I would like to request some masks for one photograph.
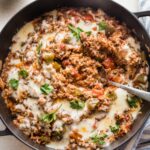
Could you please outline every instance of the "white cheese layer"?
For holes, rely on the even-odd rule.
[[[73,129],[74,129],[78,130],[80,134],[81,134],[83,139],[87,139],[94,135],[100,131],[105,130],[110,130],[110,126],[111,126],[115,125],[116,121],[115,120],[115,114],[123,114],[123,112],[129,108],[128,104],[126,99],[128,94],[125,90],[118,88],[115,92],[117,96],[117,98],[114,102],[105,118],[99,121],[97,125],[97,129],[94,129],[93,126],[95,122],[95,119],[94,119],[97,115],[97,117],[103,115],[102,113],[98,113],[94,115],[87,119],[83,119],[82,121],[75,123],[72,124],[70,131],[65,134],[68,134],[69,136],[69,132]],[[80,112],[72,110],[70,107],[68,102],[61,102],[62,106],[60,109],[61,110],[65,109],[64,110],[73,117],[75,118],[73,119],[80,117]],[[53,142],[47,145],[49,147],[57,149],[65,149],[66,145],[66,140],[63,140],[59,142],[58,141],[58,146],[57,143],[57,142]],[[140,109],[139,107],[135,109],[134,109],[132,113],[133,118],[134,120],[137,116]],[[83,113],[87,110],[85,109],[81,111]],[[110,132],[109,134],[111,135],[112,133]],[[107,144],[109,144],[108,142]]]
[[[26,41],[28,37],[28,34],[34,31],[34,28],[32,22],[28,22],[30,23],[25,24],[13,38],[14,41],[16,41],[12,46],[12,52],[16,51],[21,49],[21,43]]]

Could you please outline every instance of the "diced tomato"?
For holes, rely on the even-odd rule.
[[[77,79],[81,78],[81,76],[77,70],[75,69],[73,69],[71,73],[76,79]]]
[[[97,120],[95,120],[94,124],[92,126],[93,129],[96,129],[97,127]]]
[[[70,61],[69,60],[65,60],[61,63],[65,66],[70,65]]]
[[[104,89],[98,89],[100,90],[94,89],[93,88],[92,92],[94,95],[98,97],[104,94]]]
[[[97,27],[95,27],[91,28],[95,31],[97,30]]]
[[[67,13],[72,16],[76,16],[77,14],[78,13],[74,10],[71,10]]]
[[[113,69],[115,68],[115,66],[114,61],[110,58],[108,58],[104,60],[102,64],[103,64],[106,69],[110,69],[108,68]]]
[[[96,84],[95,84],[94,88],[97,89],[101,89],[103,87],[98,83]]]
[[[68,14],[71,16],[73,16],[76,23],[77,21],[77,24],[80,20],[80,16],[76,11],[72,10],[70,10]]]
[[[70,135],[70,137],[74,139],[78,139],[82,138],[82,136],[78,131],[74,130]]]
[[[88,14],[86,15],[84,15],[84,19],[86,20],[93,21],[94,19],[92,15]]]
[[[80,17],[78,16],[74,16],[75,23],[76,21],[78,23],[80,21]]]
[[[64,44],[60,44],[60,49],[64,49],[65,47],[65,45]]]
[[[114,77],[109,77],[109,80],[120,83],[122,82],[122,80],[121,76],[112,76]]]

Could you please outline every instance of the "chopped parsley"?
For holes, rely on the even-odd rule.
[[[41,90],[43,94],[47,95],[53,91],[53,87],[48,84],[45,84],[41,86],[40,90]]]
[[[110,128],[111,132],[115,133],[119,131],[119,125],[117,124],[114,126],[110,126]]]
[[[107,36],[108,35],[109,35],[113,33],[114,32],[114,28],[108,25],[106,22],[102,21],[98,24],[99,28],[99,31],[101,31],[105,30]]]
[[[93,135],[91,138],[92,141],[98,145],[104,145],[105,143],[105,141],[104,141],[106,137],[107,139],[108,135],[106,134],[100,135],[102,136],[95,134],[97,135]]]
[[[24,69],[23,69],[19,71],[19,75],[23,77],[23,78],[27,78],[28,74],[28,72]]]
[[[84,108],[85,104],[85,102],[80,100],[73,100],[70,102],[70,106],[71,108],[79,110]]]
[[[41,119],[41,121],[48,123],[50,123],[56,120],[57,116],[56,117],[56,112],[59,110],[62,105],[60,105],[55,111],[48,114],[46,114],[42,115],[40,119]]]
[[[106,30],[107,29],[107,25],[106,22],[102,21],[98,24],[99,26],[99,30],[101,31],[102,30]]]
[[[80,33],[84,31],[82,29],[78,27],[76,28],[71,24],[69,24],[68,27],[69,29],[72,33],[74,37],[76,37],[77,40],[80,40]]]
[[[68,27],[72,33],[74,37],[76,37],[77,40],[80,40],[80,33],[83,32],[84,32],[81,28],[77,27],[78,28],[75,27],[71,24],[69,24]],[[90,31],[88,31],[84,33],[88,34],[86,35],[89,36],[90,36],[92,32]]]
[[[18,80],[14,79],[10,79],[9,81],[9,85],[10,85],[12,89],[16,90],[18,88],[19,82]]]
[[[56,120],[56,112],[51,112],[53,113],[45,114],[41,117],[41,121],[48,123],[50,123]]]
[[[114,100],[118,99],[117,98],[117,96],[114,91],[108,91],[106,95],[109,99]]]
[[[37,46],[37,50],[36,48],[38,54],[40,54],[41,49],[42,47],[42,43],[41,43]]]
[[[138,97],[135,96],[131,97],[128,96],[127,99],[127,101],[130,107],[133,108],[137,108],[138,104],[138,100],[139,102]]]
[[[84,33],[88,34],[86,35],[89,36],[90,36],[92,32],[90,31],[88,31]]]

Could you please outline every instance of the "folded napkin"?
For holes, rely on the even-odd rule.
[[[142,11],[150,10],[150,0],[139,0],[139,10]],[[150,36],[150,16],[146,16],[148,17],[144,17],[139,20],[141,21],[148,32]]]
[[[145,124],[140,130],[130,141],[125,144],[123,148],[120,149],[123,150],[121,149],[126,150],[150,150],[150,116],[149,118]],[[150,10],[150,0],[139,0],[139,11],[141,11]],[[146,17],[140,18],[140,20],[148,32],[150,36],[150,16],[148,17]]]
[[[146,123],[144,130],[142,132],[141,136],[138,138],[140,139],[137,147],[138,150],[150,150],[150,116],[148,120]],[[150,0],[139,0],[139,10],[142,11],[150,10]],[[141,21],[148,32],[150,36],[150,16],[146,17],[141,18],[140,22]]]

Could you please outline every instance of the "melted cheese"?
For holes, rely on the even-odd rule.
[[[74,124],[72,127],[72,129],[77,129],[82,136],[82,139],[86,139],[92,135],[94,130],[93,127],[95,120],[96,119],[93,118],[89,119],[84,119],[79,123],[78,124]]]
[[[67,128],[62,140],[60,141],[52,141],[48,144],[45,146],[52,148],[53,148],[57,150],[59,149],[60,150],[60,149],[63,150],[66,148],[69,143],[69,137],[68,139],[70,130]]]
[[[72,126],[70,130],[77,129],[82,136],[83,139],[87,139],[100,131],[105,130],[105,131],[108,130],[107,134],[112,136],[112,132],[110,132],[110,126],[111,126],[115,125],[116,121],[115,118],[115,114],[123,114],[125,110],[128,110],[129,108],[128,104],[126,99],[128,94],[125,90],[118,88],[115,92],[117,96],[117,98],[110,108],[110,110],[105,118],[101,120],[97,123],[97,128],[95,131],[93,128],[94,122],[95,124],[95,119],[94,119],[97,115],[97,117],[103,115],[102,113],[98,113],[91,116],[91,118],[85,119],[79,122],[75,122]],[[68,102],[66,101],[61,101],[62,106],[59,111],[66,111],[66,113],[71,115],[75,120],[79,118],[82,113],[86,112],[86,107],[84,110],[80,111],[76,111],[71,108],[70,107]],[[46,146],[53,148],[58,149],[65,149],[66,144],[67,146],[67,141],[63,139],[59,142],[52,142]],[[132,111],[132,113],[133,119],[137,119],[136,118],[140,109],[140,107],[137,108]],[[107,146],[109,145],[109,141],[108,140],[107,145],[103,145],[105,146]],[[69,132],[67,132],[65,136],[69,135]],[[60,101],[59,103],[56,105],[60,105]]]
[[[12,51],[20,50],[21,48],[21,43],[27,40],[28,36],[29,33],[34,31],[34,28],[32,22],[28,22],[30,23],[25,24],[13,38],[13,39],[17,42],[13,44],[12,47]]]
[[[28,91],[29,92],[31,96],[35,97],[39,97],[41,94],[41,92],[40,87],[31,80],[30,80],[28,84],[28,88],[29,86]]]
[[[136,51],[140,50],[140,43],[136,41],[135,40],[134,38],[130,36],[127,40],[127,41],[130,46],[131,47],[135,49]]]
[[[57,33],[55,37],[55,41],[58,43],[63,42],[61,41],[65,38],[66,32],[59,32],[61,33]]]
[[[40,117],[42,112],[41,111],[39,108],[38,103],[37,105],[37,101],[38,100],[29,98],[25,100],[23,101],[25,102],[23,102],[25,106],[27,106],[32,112],[35,117],[39,116]]]
[[[9,82],[10,79],[14,79],[18,80],[19,79],[18,70],[20,69],[13,67],[15,68],[10,69],[9,74],[8,72],[8,77],[7,81]]]
[[[119,88],[114,92],[116,92],[117,98],[114,102],[110,109],[110,110],[107,115],[103,120],[99,122],[99,125],[97,130],[99,131],[109,129],[110,124],[111,125],[114,125],[115,123],[115,114],[121,114],[126,110],[129,108],[129,107],[126,100],[127,96],[128,93],[124,90]]]
[[[17,65],[21,63],[20,59],[11,59],[10,64],[13,65]]]
[[[42,37],[39,42],[40,43],[42,43],[42,48],[46,48],[47,46],[51,45],[51,41],[53,41],[56,34],[57,33],[49,33],[42,35]]]
[[[24,129],[32,127],[31,126],[29,118],[28,119],[27,117],[23,119],[22,122],[19,126],[20,129]]]
[[[59,112],[61,112],[63,114],[69,114],[74,121],[77,122],[79,121],[81,116],[85,113],[87,112],[87,109],[86,104],[84,108],[85,109],[80,110],[72,109],[70,106],[70,105],[69,101],[67,101],[63,100],[63,101],[58,102],[52,107],[56,107],[57,109],[58,105],[59,107],[61,103],[61,106],[59,110]]]
[[[139,51],[140,49],[140,43],[135,41],[136,40],[132,37],[129,37],[126,41],[125,45],[123,45],[122,49],[126,51],[127,53],[125,57],[125,59],[129,61],[132,57],[132,56],[135,51]]]
[[[98,31],[98,27],[96,23],[85,23],[84,21],[80,21],[77,25],[79,27],[84,31],[86,32],[90,31],[95,35],[96,35]],[[93,30],[93,28],[96,28],[96,30]]]

